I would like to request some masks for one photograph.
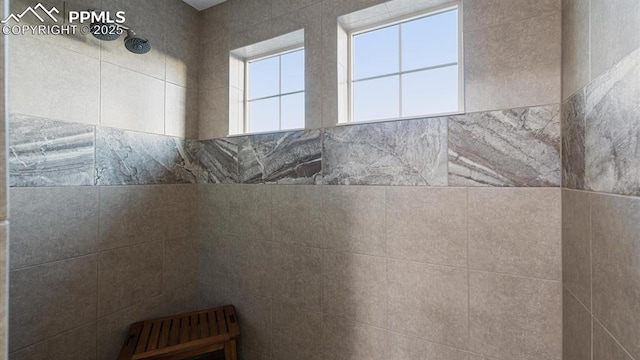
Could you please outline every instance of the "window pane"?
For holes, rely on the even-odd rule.
[[[279,56],[269,58],[249,63],[249,100],[268,96],[277,95],[279,92]]]
[[[458,39],[457,10],[453,10],[442,13],[415,20],[402,24],[402,70],[406,71],[414,69],[428,67],[450,63],[454,63],[458,61]]]
[[[399,111],[399,76],[391,76],[382,78],[357,82],[353,84],[353,113],[354,121],[378,120],[383,119],[396,118],[400,116]]]
[[[297,93],[299,94],[286,95],[281,98],[281,111],[282,113],[281,118],[282,130],[289,129],[299,129],[304,128],[305,122],[305,102],[304,93]]]
[[[404,117],[453,112],[458,110],[458,66],[448,67],[422,71],[403,75],[402,82],[402,116]]]
[[[250,132],[259,132],[279,130],[279,98],[277,97],[249,102],[249,128]]]
[[[369,77],[394,73],[399,71],[399,28],[397,25],[357,35],[353,37],[354,45],[354,59],[353,63],[354,71],[354,80]]]
[[[302,50],[286,54],[281,56],[281,66],[282,78],[281,87],[282,85],[281,93],[286,93],[304,90],[304,51]]]

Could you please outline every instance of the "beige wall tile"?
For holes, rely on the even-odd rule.
[[[232,266],[230,269],[230,290],[231,294],[238,293],[248,293],[262,296],[272,298],[274,293],[274,281],[275,275],[273,271],[274,265],[274,243],[256,240],[250,240],[242,238],[232,238],[234,241],[230,243],[230,259]]]
[[[98,189],[94,187],[61,187],[57,188],[11,188],[11,237],[10,242],[11,260],[10,264],[12,269],[20,268],[88,254],[97,251],[98,207]]]
[[[258,43],[262,41],[268,40],[274,37],[273,30],[273,21],[264,21],[236,31],[232,30],[229,40],[229,49],[234,50],[246,46]],[[262,0],[248,0],[256,2]]]
[[[199,240],[198,251],[198,277],[199,297],[200,307],[205,308],[225,305],[229,303],[229,280],[231,268],[230,253],[230,244],[237,241],[237,238],[220,235],[201,235]],[[237,269],[233,268],[234,272]]]
[[[561,0],[545,0],[539,1],[517,0],[464,0],[464,30],[469,31],[485,27],[497,25],[510,22],[520,21],[525,19],[542,15],[551,12],[559,12],[561,9]]]
[[[594,320],[593,325],[593,351],[592,360],[631,360],[633,359],[625,349],[623,349],[620,345],[602,325],[598,321]]]
[[[16,36],[9,43],[9,81],[11,88],[9,95],[9,112],[48,118],[90,124],[98,124],[100,112],[100,64],[99,60],[40,41],[35,38]],[[37,48],[37,57],[33,54]]]
[[[212,234],[214,233],[227,234],[229,225],[229,199],[232,193],[232,187],[237,185],[201,184],[198,187],[198,229],[201,234]]]
[[[322,96],[322,117],[321,126],[326,127],[334,126],[338,123],[339,115],[338,84],[338,51],[337,47],[338,31],[338,26],[335,3],[339,1],[324,1],[322,4],[322,43],[321,47],[323,60],[321,64],[321,72],[320,76]],[[350,4],[353,2],[338,2],[342,4]]]
[[[202,43],[217,38],[229,38],[229,30],[230,20],[229,11],[231,6],[231,2],[227,1],[199,12],[198,19],[199,17],[200,28],[201,34],[199,38]]]
[[[195,109],[188,107],[189,101],[187,88],[171,84],[167,82],[165,85],[165,91],[164,112],[165,116],[164,123],[165,131],[166,135],[169,135],[181,137],[186,137],[187,133],[187,126],[190,118],[195,116],[193,110]]]
[[[273,294],[274,298],[287,303],[307,309],[315,311],[322,311],[322,306],[321,302],[322,294],[322,283],[321,270],[322,250],[318,248],[313,248],[309,247],[276,243],[273,252],[273,273],[274,271]]]
[[[591,79],[594,79],[631,52],[640,46],[640,5],[637,1],[621,0],[593,0],[590,4],[591,24]]]
[[[592,262],[593,286],[592,291],[593,313],[620,343],[634,357],[640,357],[640,302],[638,298],[640,291],[640,251],[640,199],[632,197],[613,196],[605,194],[595,194],[591,196],[592,204],[591,212],[592,224]]]
[[[98,316],[101,317],[142,302],[162,294],[163,272],[163,243],[160,241],[127,247],[103,252],[98,255]]]
[[[322,313],[302,310],[286,303],[275,302],[273,310],[273,321],[272,354],[273,358],[285,360],[296,360],[300,359],[317,360],[322,360],[322,341],[323,319]]]
[[[5,357],[8,349],[7,343],[8,335],[8,305],[9,301],[8,296],[8,278],[7,273],[9,268],[7,251],[0,251],[0,266],[2,270],[0,270],[0,276],[2,276],[0,292],[0,296],[2,307],[0,310],[0,344],[2,344],[2,350],[0,350],[0,356]],[[8,228],[9,226],[7,222],[3,222],[0,226],[0,246],[3,250],[7,248],[8,241]]]
[[[438,264],[467,267],[467,189],[447,189],[412,187],[388,187],[387,192],[386,216],[387,238],[387,248],[388,256],[394,258]]]
[[[321,227],[322,223],[321,216],[322,194],[322,187],[318,186],[300,186],[285,185],[272,187],[273,225],[273,240],[281,242],[317,247],[321,247]]]
[[[48,35],[40,34],[36,35],[26,34],[18,36],[9,36],[13,41],[27,37],[43,41],[55,46],[69,50],[98,59],[100,56],[100,41],[92,36],[83,34],[78,28],[75,34],[61,34],[57,35],[53,34]],[[48,7],[55,7],[60,13],[55,16],[60,21],[68,20],[68,11],[75,10],[81,11],[100,7],[101,0],[47,0],[45,5]],[[18,14],[23,12],[29,6],[35,5],[31,1],[25,0],[14,0],[9,2],[9,7],[10,13]],[[26,16],[21,19],[20,25],[38,26],[42,24],[36,17]],[[45,24],[53,24],[53,21],[49,21]],[[63,8],[67,13],[63,15]],[[6,25],[13,25],[11,22]]]
[[[471,112],[512,108],[559,103],[561,96],[561,19],[560,12],[553,12],[540,16],[466,32],[464,33],[466,111]]]
[[[591,260],[590,217],[590,197],[589,193],[569,190],[562,190],[562,251],[563,283],[578,299],[583,304],[589,309],[591,308]]]
[[[201,88],[199,92],[199,128],[198,137],[202,140],[226,137],[229,133],[229,88],[219,88],[211,90]],[[201,81],[206,81],[206,79],[201,79]]]
[[[307,7],[314,4],[323,1],[321,0],[273,0],[271,3],[272,16],[275,17],[295,11],[299,9]]]
[[[239,340],[239,345],[242,350],[247,349],[262,355],[271,354],[273,327],[273,300],[266,298],[248,294],[236,293],[232,295],[232,302],[236,309],[239,324],[241,324],[242,337]]]
[[[229,37],[217,37],[201,43],[200,48],[200,90],[211,89],[227,88],[231,85],[229,74],[230,74],[229,67]]]
[[[11,311],[9,318],[9,352],[14,351],[47,339],[68,330],[73,329],[96,319],[97,267],[96,256],[91,255],[10,272],[9,301],[9,307]]]
[[[270,240],[272,235],[271,230],[271,187],[263,185],[241,185],[232,187],[233,192],[229,200],[229,208],[230,214],[229,223],[229,232],[232,234],[259,240]]]
[[[230,29],[232,33],[243,31],[257,24],[268,20],[271,16],[271,1],[257,0],[240,0],[238,1],[231,1],[229,5]]]
[[[534,189],[520,188],[500,189],[481,188],[477,189],[469,189],[469,265],[471,269],[491,271],[538,278],[560,280],[561,276],[561,255],[560,190],[551,188]]]
[[[323,224],[323,247],[328,249],[374,255],[386,255],[384,218],[385,214],[385,188],[370,186],[323,186],[322,216]]]
[[[163,290],[171,290],[185,285],[185,284],[198,282],[198,252],[196,239],[193,237],[185,237],[183,238],[177,238],[169,240],[165,240],[164,245],[164,252],[163,265],[164,269],[163,286]],[[210,265],[216,267],[215,263]]]
[[[116,11],[125,11],[127,25],[131,26],[137,35],[148,39],[151,44],[151,51],[143,55],[131,53],[125,48],[123,43],[126,33],[117,41],[107,41],[101,42],[101,61],[120,66],[161,80],[165,80],[165,61],[167,49],[165,39],[165,29],[176,14],[169,12],[168,1],[144,0],[131,1],[127,0],[103,0],[102,7],[107,10]]]
[[[176,185],[164,185],[164,210],[165,238],[168,239],[190,236],[197,233],[196,226],[198,191],[197,185],[193,184],[178,184]]]
[[[368,360],[386,360],[390,358],[389,335],[388,331],[378,328],[355,322],[346,321],[343,317],[337,317],[325,315],[323,332],[322,336],[323,340],[323,352],[324,358],[329,359]]]
[[[470,317],[470,351],[495,357],[499,359],[562,359],[562,285],[559,281],[540,280],[490,273],[470,271]]]
[[[564,287],[563,290],[563,360],[570,360],[591,359],[591,315],[585,307]]]
[[[386,325],[386,295],[387,287],[386,262],[384,258],[324,251],[322,261],[323,291],[323,313],[330,314],[382,327]]]
[[[402,335],[397,333],[389,333],[390,339],[390,359],[395,360],[452,360],[468,360],[469,356],[467,352],[439,344],[434,343],[420,339],[415,337]]]
[[[198,76],[199,58],[199,44],[201,35],[198,11],[182,1],[167,1],[168,12],[171,20],[172,26],[164,26],[164,39],[166,43],[166,61],[165,65],[166,81],[185,87],[188,87],[191,82]]]
[[[238,355],[239,359],[248,360],[272,360],[269,356],[262,354],[257,351],[252,350],[248,348],[246,348],[242,342],[238,342]]]
[[[183,284],[179,287],[164,291],[163,296],[163,308],[164,314],[172,315],[201,310],[198,299],[198,286],[197,282],[192,282]],[[227,301],[224,305],[228,305]]]
[[[589,82],[590,65],[589,52],[589,25],[590,17],[589,13],[590,1],[576,0],[563,0],[562,23],[562,98],[566,99]]]
[[[468,348],[468,306],[468,275],[466,269],[462,269],[395,260],[387,260],[388,284],[387,294],[388,304],[388,323],[391,330],[463,349]]]
[[[101,67],[101,125],[131,130],[160,134],[164,134],[164,94],[165,86],[164,82],[155,78],[111,64],[103,63]]]
[[[165,218],[164,186],[150,186],[118,186],[100,187],[99,228],[98,246],[99,250],[105,250],[145,242],[160,240],[164,238]]]
[[[73,360],[77,359],[96,360],[96,323],[92,322],[91,324],[83,326],[53,337],[47,340],[21,350],[15,352],[10,355],[11,360],[48,360],[52,359],[61,360]]]

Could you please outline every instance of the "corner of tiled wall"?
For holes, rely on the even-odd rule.
[[[640,358],[640,347],[637,340],[640,336],[638,296],[640,292],[640,276],[636,265],[640,260],[637,250],[640,231],[638,215],[640,207],[640,170],[639,153],[635,141],[640,135],[640,120],[635,99],[640,95],[640,87],[636,81],[640,76],[640,4],[632,1],[586,1],[564,0],[563,5],[563,92],[562,118],[563,170],[563,282],[564,286],[563,307],[563,353],[565,359],[603,359],[630,360]]]

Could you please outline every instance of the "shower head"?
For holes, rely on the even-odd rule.
[[[134,31],[130,29],[127,29],[127,35],[124,41],[125,43],[125,47],[131,52],[137,54],[143,54],[149,52],[151,48],[150,42],[146,39],[136,35]]]

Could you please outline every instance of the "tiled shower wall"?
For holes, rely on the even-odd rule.
[[[173,77],[170,73],[191,68],[169,56],[174,45],[198,43],[186,24],[168,28],[172,7],[181,2],[106,2],[129,13],[140,23],[138,32],[150,36],[157,52],[138,58],[120,51],[121,44],[102,43],[99,52],[100,78],[81,76],[62,82],[48,71],[36,74],[40,87],[27,82],[11,102],[22,106],[12,113],[12,185],[22,231],[15,237],[16,265],[12,278],[16,334],[13,358],[56,358],[79,335],[90,345],[74,358],[114,358],[126,326],[133,321],[189,307],[197,290],[201,307],[232,301],[240,311],[243,333],[240,346],[244,358],[290,359],[311,358],[414,358],[465,359],[560,358],[560,158],[559,154],[560,44],[560,1],[464,1],[466,114],[440,118],[337,127],[336,16],[382,3],[378,0],[338,1],[232,0],[199,14],[202,51],[199,76],[199,102],[199,143],[180,138],[193,136],[192,118],[186,110],[185,134],[171,120],[178,100],[171,98],[172,84],[192,89],[191,76]],[[307,98],[307,131],[225,138],[228,122],[228,50],[305,27]],[[25,48],[52,51],[51,58],[71,60],[82,54],[82,61],[37,64],[33,67],[81,67],[96,49],[84,39],[24,39]],[[199,240],[194,248],[188,234],[177,235],[166,229],[172,224],[186,231],[197,210]],[[85,95],[98,88],[98,105]],[[108,72],[114,65],[124,68],[117,75]],[[41,107],[34,99],[52,101]],[[171,54],[190,54],[189,48]],[[162,96],[157,82],[164,80]]]
[[[232,302],[238,309],[242,326],[241,353],[244,359],[481,359],[482,355],[497,359],[561,359],[560,188],[524,188],[364,186],[223,185],[200,185],[199,289],[201,307]]]
[[[9,230],[7,198],[8,182],[8,175],[6,159],[6,136],[7,114],[6,102],[7,84],[7,66],[6,49],[8,45],[6,37],[2,36],[0,39],[0,359],[7,359],[8,299],[8,294],[7,290],[8,284],[8,242]],[[2,0],[0,3],[0,14],[6,15],[6,1]]]
[[[564,359],[631,360],[640,358],[640,269],[640,154],[638,143],[640,138],[640,111],[637,100],[640,94],[640,3],[633,1],[589,1],[565,0],[563,6],[563,103],[562,107],[563,153],[563,214]]]
[[[230,1],[203,12],[203,53],[210,54],[200,76],[200,140],[195,153],[202,165],[198,207],[200,307],[231,303],[238,307],[243,332],[240,345],[242,359],[561,359],[562,299],[561,266],[560,51],[561,1],[463,1],[466,113],[454,116],[336,127],[338,102],[336,80],[337,16],[383,3],[375,0],[343,1]],[[228,51],[301,28],[305,28],[306,78],[306,130],[273,134],[227,137],[229,97],[235,92],[223,75],[228,73]]]
[[[178,0],[123,1],[117,0],[59,1],[46,1],[49,7],[84,10],[92,8],[126,11],[127,24],[139,34],[150,38],[153,50],[142,57],[125,51],[122,41],[100,42],[90,36],[12,36],[10,44],[10,113],[9,130],[10,148],[11,220],[15,225],[11,238],[9,348],[11,359],[115,359],[130,323],[151,317],[195,309],[197,294],[197,269],[194,226],[198,171],[188,151],[189,139],[197,137],[197,116],[198,12]],[[33,2],[11,1],[12,11],[21,11]]]

